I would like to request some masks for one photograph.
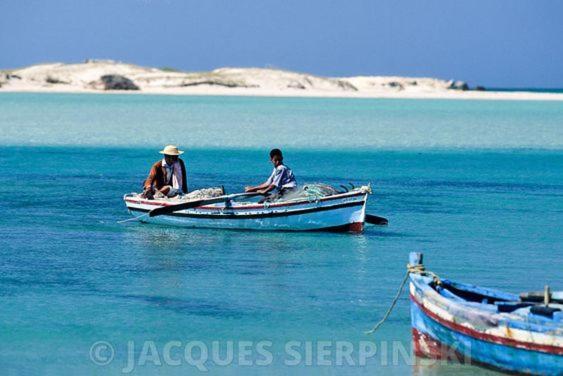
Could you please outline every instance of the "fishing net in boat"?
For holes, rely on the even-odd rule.
[[[197,190],[192,191],[186,194],[179,196],[178,199],[184,201],[189,201],[203,199],[211,198],[221,196],[225,194],[223,187],[212,187],[208,188],[204,188]]]
[[[221,196],[225,194],[223,187],[211,187],[207,188],[204,188],[192,191],[186,194],[181,194],[171,198],[168,198],[158,191],[154,196],[155,199],[165,200],[182,201],[189,201],[205,199]],[[138,195],[142,198],[141,194]]]
[[[283,196],[282,200],[284,201],[289,200],[301,198],[305,198],[313,200],[324,197],[333,195],[339,193],[335,188],[327,184],[321,183],[308,183],[304,185],[299,187],[295,190]]]
[[[197,190],[192,191],[186,194],[182,194],[175,196],[171,198],[167,198],[161,192],[156,192],[154,196],[155,199],[162,199],[178,201],[190,201],[195,200],[206,199],[220,196],[224,195],[224,187],[211,187],[209,188],[204,188]]]

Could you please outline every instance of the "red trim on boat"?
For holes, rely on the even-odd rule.
[[[523,349],[559,355],[563,355],[563,348],[556,346],[537,344],[528,342],[524,342],[513,339],[497,336],[481,332],[475,330],[461,325],[454,322],[448,321],[440,317],[426,308],[410,293],[411,302],[412,301],[429,317],[443,326],[447,328],[467,335],[480,340]]]
[[[169,206],[176,205],[179,203],[156,202],[152,200],[143,199],[127,197],[124,201],[137,204],[157,206]],[[359,192],[352,194],[344,194],[325,197],[318,199],[318,201],[327,201],[346,198],[359,196],[367,194],[364,192]],[[285,203],[277,203],[269,204],[267,208],[274,208],[299,205],[308,204],[315,201],[304,200],[300,201]],[[264,204],[260,205],[247,205],[238,207],[236,206],[231,207],[230,210],[264,209]],[[207,206],[201,206],[197,208],[200,209],[223,210],[225,207]]]
[[[355,223],[351,223],[347,226],[349,226],[348,230],[349,232],[358,233],[362,233],[364,229],[364,223],[362,222],[353,222]]]
[[[507,374],[522,375],[530,375],[526,372],[519,372],[509,369],[504,368],[480,361],[474,359],[467,354],[462,354],[454,348],[446,345],[425,333],[413,328],[412,330],[413,344],[414,344],[413,349],[415,356],[422,358],[426,358],[442,360],[450,362],[457,362],[461,364],[479,366],[488,369]]]
[[[445,345],[429,335],[412,327],[413,351],[416,356],[442,360],[455,361],[463,364],[466,363],[470,363],[470,358],[463,355],[463,354],[449,346]]]

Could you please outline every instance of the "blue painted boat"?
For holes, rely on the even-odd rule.
[[[410,253],[409,268],[412,331],[414,352],[416,356],[438,359],[445,359],[485,366],[515,373],[547,375],[563,375],[563,305],[561,299],[561,292],[549,293],[548,289],[543,298],[537,299],[537,293],[517,295],[443,279],[425,269],[422,262],[422,253]]]

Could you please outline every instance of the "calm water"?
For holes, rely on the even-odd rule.
[[[163,144],[174,142],[184,147],[213,148],[241,148],[268,149],[273,145],[303,149],[414,149],[442,148],[499,149],[527,148],[563,150],[563,102],[514,101],[404,100],[285,98],[154,96],[137,95],[0,94],[0,145],[16,145],[159,147]]]
[[[128,343],[134,342],[135,374],[181,374],[198,371],[182,357],[186,344],[209,349],[207,367],[212,374],[267,373],[335,374],[490,374],[477,367],[441,364],[412,366],[409,357],[392,358],[393,345],[411,351],[408,299],[404,293],[388,322],[373,337],[363,334],[383,315],[403,277],[409,251],[424,251],[427,266],[442,276],[515,292],[542,288],[546,283],[562,290],[563,245],[563,105],[555,102],[495,102],[285,99],[2,94],[0,98],[0,210],[0,296],[0,368],[3,374],[116,374],[128,369]],[[388,228],[368,227],[363,235],[320,233],[266,233],[177,229],[131,223],[115,223],[128,217],[120,198],[124,193],[137,190],[159,148],[170,139],[185,146],[190,185],[194,188],[223,184],[232,193],[270,173],[266,152],[274,144],[286,149],[286,159],[301,182],[358,183],[372,182],[375,191],[369,202],[369,211],[390,218]],[[333,369],[317,360],[319,341],[329,341],[327,361],[336,364],[337,343],[353,346],[352,359]],[[271,365],[250,367],[239,360],[241,341],[251,342],[249,360],[264,361],[255,347],[262,341],[270,341]],[[97,365],[91,360],[90,349],[97,341],[108,341],[116,354],[108,366]],[[212,351],[215,340],[224,359],[229,341],[234,342],[234,359],[228,367],[214,364]],[[358,367],[361,341],[372,341],[378,348],[365,367]],[[290,340],[302,343],[293,347],[303,359],[298,366],[284,365],[291,358],[285,347]],[[182,360],[178,367],[166,361],[163,348],[172,341],[180,341],[171,351],[172,360]],[[313,357],[309,367],[307,343],[312,343]]]

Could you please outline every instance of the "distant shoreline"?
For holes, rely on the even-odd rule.
[[[464,81],[446,80],[431,78],[387,76],[324,77],[308,74],[275,69],[257,68],[222,68],[207,72],[184,72],[167,69],[144,67],[107,60],[89,60],[83,63],[75,64],[56,63],[36,65],[18,69],[0,71],[0,93],[74,93],[180,95],[282,97],[329,98],[416,99],[508,100],[530,100],[563,101],[563,89],[512,89],[508,88],[488,89],[478,86],[472,89]]]
[[[20,89],[0,88],[0,94],[20,93],[41,94],[85,94],[108,95],[146,95],[179,96],[217,96],[250,97],[291,98],[309,98],[358,99],[408,99],[417,100],[421,99],[452,100],[503,100],[526,101],[563,101],[563,93],[512,91],[494,91],[478,92],[474,91],[455,93],[436,93],[414,94],[401,93],[397,94],[390,93],[380,94],[351,94],[315,92],[299,93],[292,92],[260,91],[230,89],[226,90],[200,91],[150,90],[136,91],[118,90],[106,91],[75,89],[42,89],[38,88]]]
[[[489,91],[502,92],[519,92],[542,93],[550,93],[554,94],[563,93],[563,88],[536,88],[532,87],[528,88],[523,87],[521,88],[496,88],[492,87],[488,89]]]

